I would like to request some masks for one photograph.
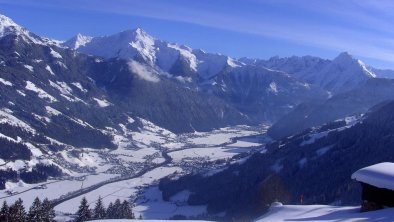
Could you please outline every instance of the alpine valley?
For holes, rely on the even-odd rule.
[[[84,196],[92,204],[101,196],[105,206],[117,199],[133,202],[134,215],[149,219],[188,218],[223,220],[252,220],[265,212],[268,204],[276,200],[291,204],[298,203],[300,194],[305,195],[305,202],[312,204],[358,204],[360,189],[348,176],[358,168],[384,161],[394,161],[394,135],[392,127],[394,119],[394,71],[373,68],[344,51],[332,60],[311,56],[262,59],[246,58],[235,58],[157,39],[139,28],[125,31],[108,36],[90,37],[79,34],[67,41],[59,41],[39,36],[22,27],[4,15],[0,16],[0,199],[11,203],[21,197],[26,207],[31,205],[35,197],[48,198],[55,207],[58,221],[67,221],[78,209],[78,205]]]

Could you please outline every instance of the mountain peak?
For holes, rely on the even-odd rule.
[[[9,35],[15,35],[26,41],[37,44],[46,44],[52,42],[50,41],[45,41],[40,37],[28,31],[28,30],[14,22],[13,20],[6,16],[0,14],[0,38]]]
[[[359,70],[361,70],[361,73],[369,78],[374,78],[377,76],[376,75],[372,70],[367,67],[364,62],[355,58],[347,52],[343,52],[339,54],[333,61],[334,64],[339,65],[345,67],[354,71]]]
[[[18,25],[10,18],[4,15],[0,14],[0,25],[3,26],[20,26]]]
[[[140,35],[148,35],[147,32],[145,32],[142,28],[138,27],[134,29],[134,32]]]
[[[137,28],[136,28],[132,30],[131,30],[135,41],[142,41],[147,42],[145,41],[152,42],[156,39],[150,35],[145,31],[141,28],[139,27]]]
[[[93,38],[94,37],[86,36],[85,36],[80,33],[77,34],[77,35],[65,42],[64,41],[64,45],[69,47],[73,49],[78,49],[80,47],[85,45],[90,42]]]
[[[354,59],[352,55],[347,52],[341,52],[333,61],[339,62],[342,61],[353,61]]]
[[[140,27],[138,27],[134,29],[129,29],[121,32],[117,34],[113,34],[116,35],[123,35],[131,37],[133,39],[145,39],[143,38],[155,39]]]
[[[24,31],[24,29],[13,21],[13,20],[6,16],[0,14],[0,37],[10,34],[10,33],[14,33],[18,34]]]

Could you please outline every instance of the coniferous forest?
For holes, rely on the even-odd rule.
[[[26,209],[21,198],[10,205],[5,201],[4,201],[0,209],[0,222],[55,222],[55,212],[52,203],[46,198],[41,201],[37,196],[28,210]],[[107,208],[104,205],[101,197],[95,202],[92,208],[85,197],[81,200],[74,222],[79,222],[102,219],[134,219],[135,217],[130,203],[125,200],[122,202],[118,199],[114,202],[109,204]]]

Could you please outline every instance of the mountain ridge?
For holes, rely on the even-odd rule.
[[[387,75],[388,71],[378,71],[378,74],[374,73],[374,68],[366,65],[361,60],[356,59],[347,52],[342,52],[335,58],[331,60],[312,56],[304,56],[300,57],[296,56],[280,58],[272,56],[269,60],[244,58],[236,59],[217,53],[207,53],[200,49],[192,49],[188,46],[171,43],[153,37],[140,28],[137,28],[124,31],[116,34],[99,37],[92,37],[92,40],[83,43],[81,47],[73,48],[79,51],[108,58],[139,59],[144,61],[153,66],[157,66],[164,71],[177,75],[181,72],[197,75],[202,81],[212,79],[227,67],[239,67],[247,65],[258,65],[271,69],[285,72],[295,77],[308,83],[317,85],[333,93],[341,93],[353,89],[363,83],[369,78],[383,77],[387,77],[392,75]],[[114,39],[120,40],[121,44],[115,44],[116,46],[109,50],[103,49],[97,49],[97,45],[109,45],[113,46]],[[183,67],[179,70],[174,68],[179,60],[184,62]],[[66,46],[70,44],[70,40],[62,44]],[[93,43],[96,39],[97,43]]]

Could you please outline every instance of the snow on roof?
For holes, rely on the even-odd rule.
[[[364,183],[380,188],[384,188],[392,190],[394,190],[394,163],[386,162],[382,162],[384,163],[381,163],[366,167],[359,170],[352,174],[351,178]]]

